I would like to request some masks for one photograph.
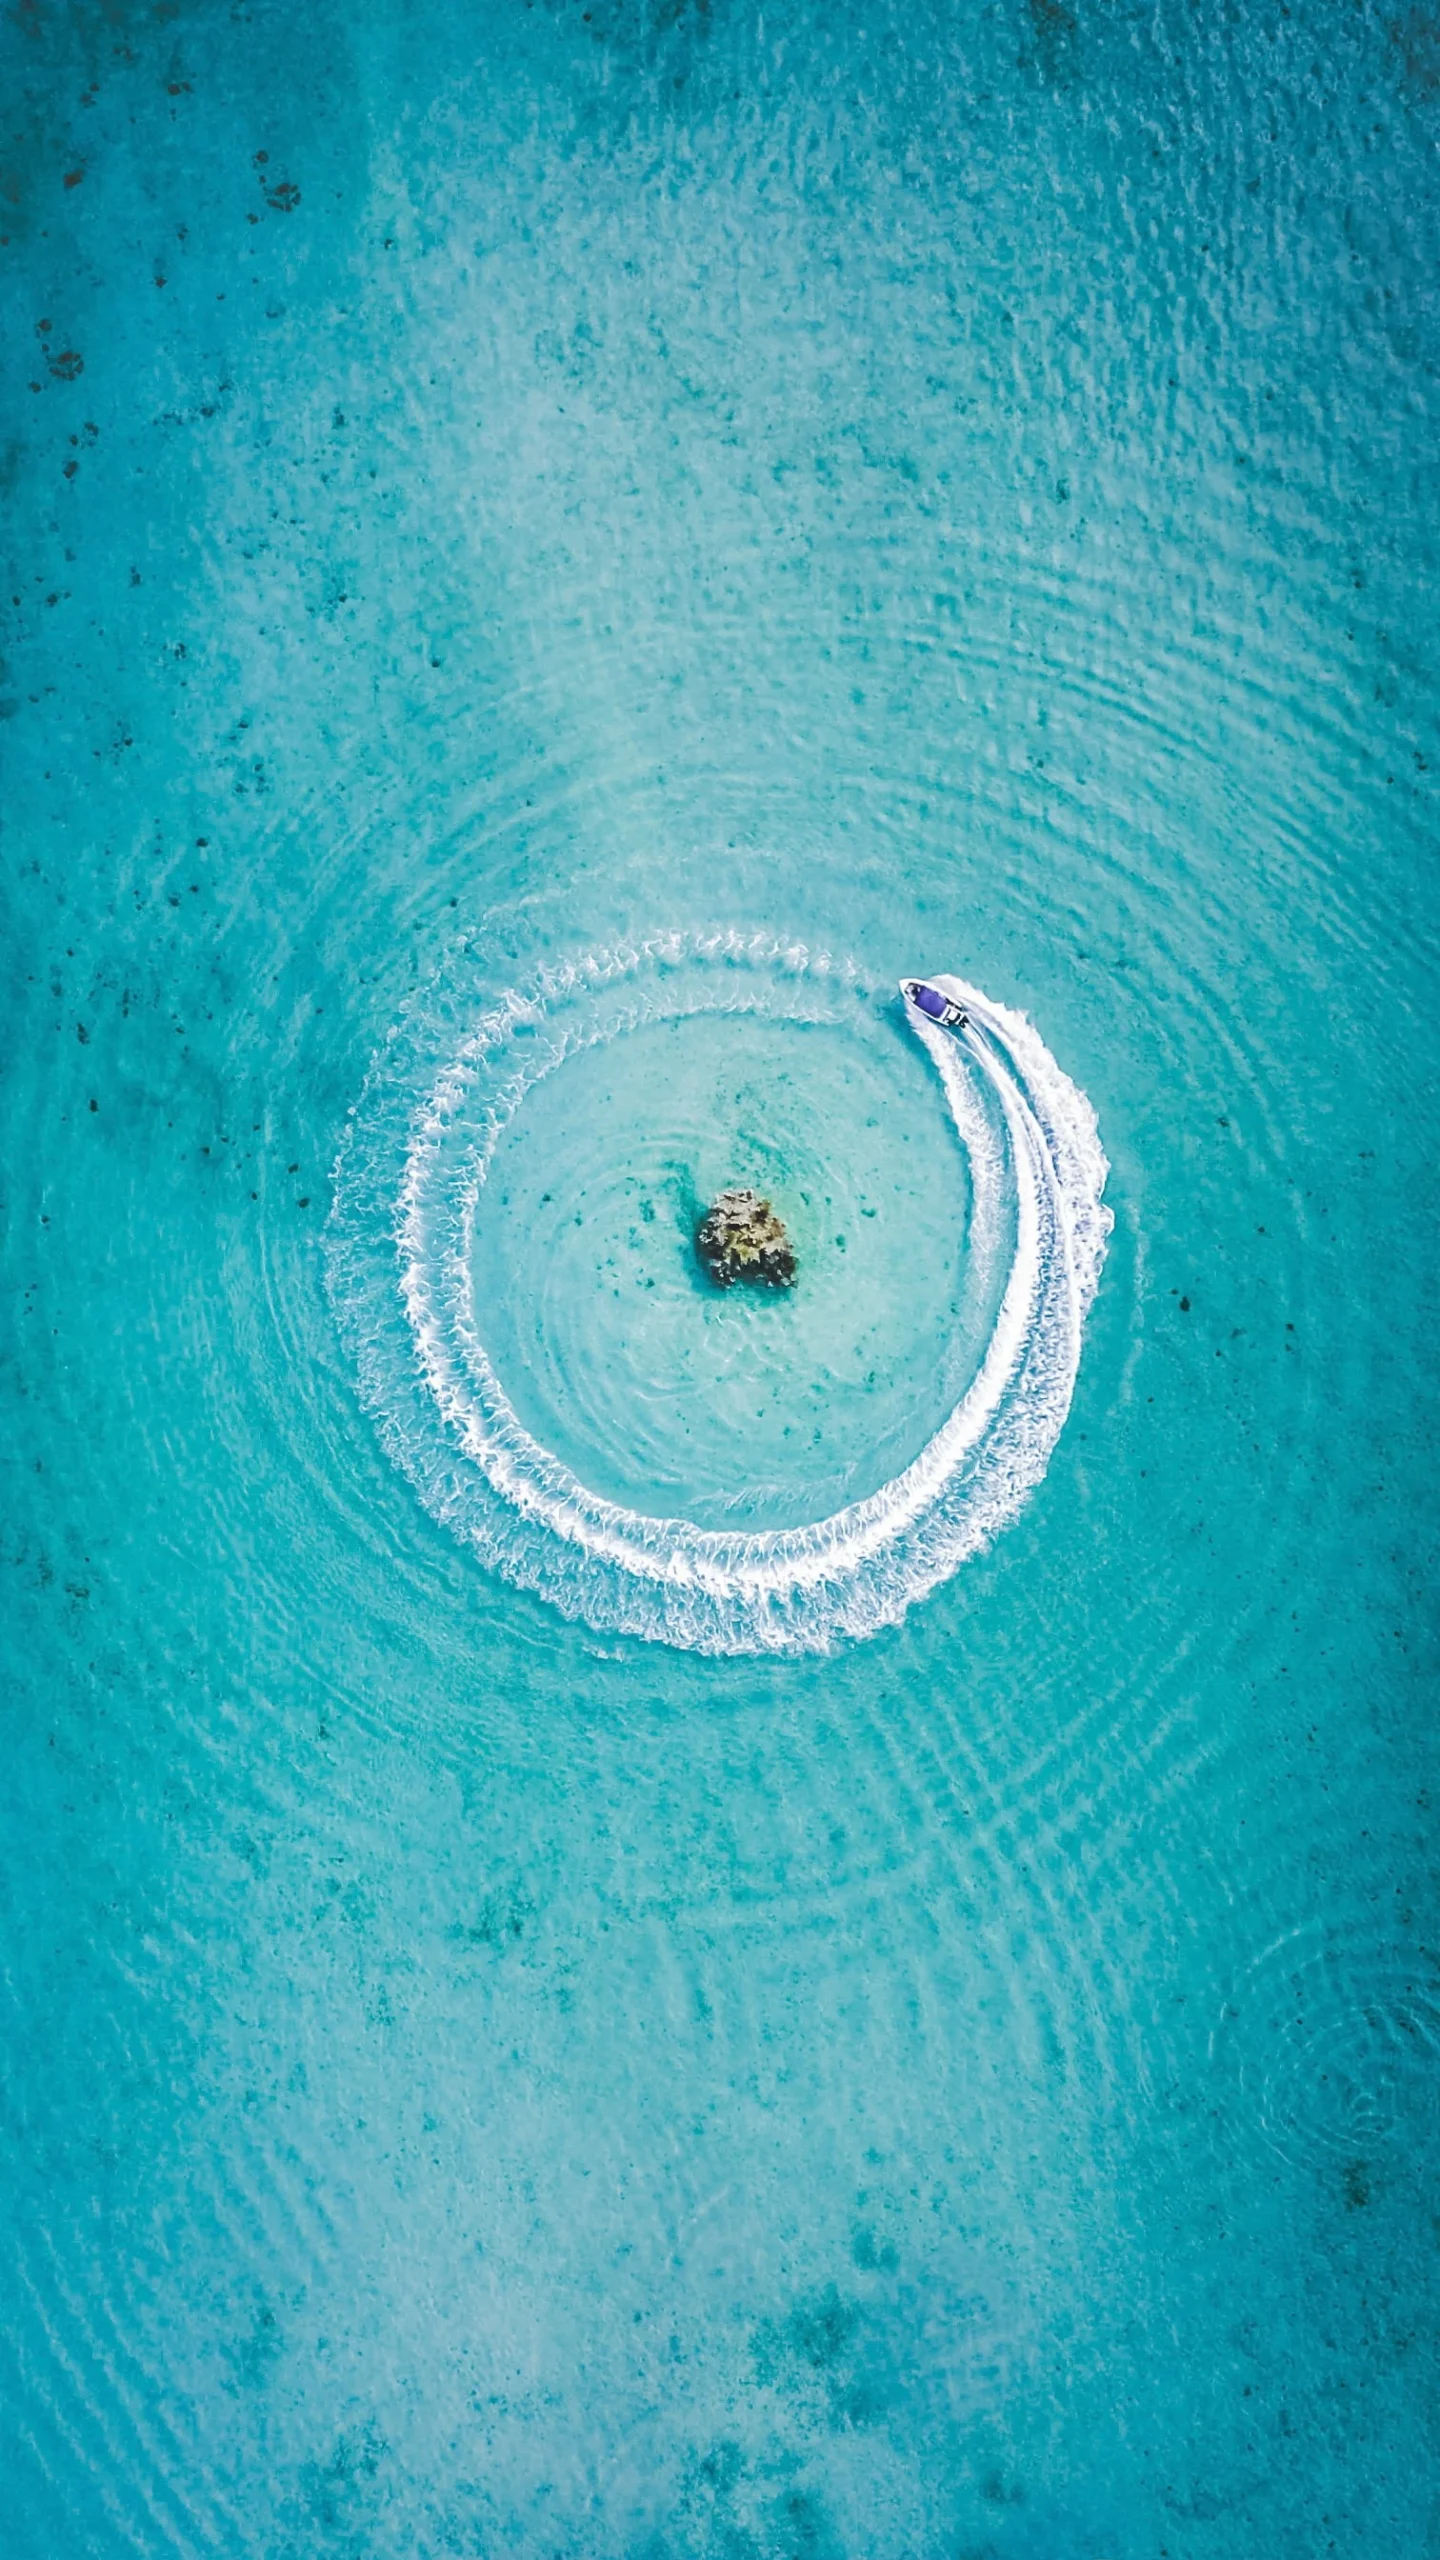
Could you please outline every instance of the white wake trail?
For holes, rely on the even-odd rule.
[[[933,1062],[973,1184],[972,1254],[997,1256],[1010,1236],[1010,1258],[983,1358],[953,1408],[912,1462],[876,1491],[801,1529],[707,1530],[682,1517],[653,1517],[598,1495],[522,1424],[489,1357],[472,1275],[475,1217],[501,1135],[534,1086],[574,1052],[651,1022],[753,1010],[785,1020],[834,1019],[876,1006],[854,973],[792,941],[728,933],[670,934],[627,949],[585,954],[489,1005],[416,1094],[410,1085],[425,1044],[381,1057],[339,1160],[329,1237],[332,1298],[387,1445],[430,1507],[493,1569],[595,1627],[717,1653],[816,1652],[889,1624],[996,1535],[1043,1474],[1073,1396],[1085,1315],[1094,1297],[1111,1221],[1102,1196],[1108,1170],[1090,1103],[1058,1066],[1027,1019],[949,974],[929,980],[965,1009],[968,1027],[952,1035],[907,1005],[908,1022]]]

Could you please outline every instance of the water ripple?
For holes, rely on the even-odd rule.
[[[1339,1920],[1288,1929],[1255,1957],[1233,1989],[1211,2040],[1211,2062],[1234,2078],[1262,2141],[1290,2165],[1344,2172],[1351,2183],[1365,2181],[1369,2166],[1424,2124],[1432,2134],[1440,2076],[1440,1970],[1424,1949],[1385,1944],[1363,1925]]]

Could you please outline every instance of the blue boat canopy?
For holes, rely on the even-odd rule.
[[[945,996],[941,991],[925,982],[913,980],[903,982],[903,991],[908,999],[918,1010],[944,1027],[950,1029],[958,1029],[966,1025],[968,1018],[961,1007]]]

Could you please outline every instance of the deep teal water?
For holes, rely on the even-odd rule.
[[[6,34],[4,2176],[0,2176],[0,2543],[16,2559],[1249,2560],[1440,2552],[1434,2397],[1439,1918],[1431,1798],[1434,1641],[1438,22],[1422,7],[623,5],[13,13]],[[490,1572],[419,1498],[366,1411],[326,1237],[337,1155],[376,1056],[448,1025],[456,990],[660,929],[722,922],[850,955],[876,978],[948,967],[1030,1019],[1091,1101],[1109,1160],[1113,1232],[1068,1421],[1018,1519],[896,1624],[800,1659],[726,1658],[595,1630]],[[541,1223],[534,1148],[516,1121],[513,1219],[475,1249],[533,1409],[632,1502],[653,1474],[722,1503],[735,1373],[671,1287],[702,1135],[792,1179],[849,1427],[765,1444],[770,1514],[869,1487],[908,1439],[965,1276],[879,1246],[850,1294],[836,1282],[826,1172],[856,1217],[883,1191],[886,1152],[870,1129],[877,1049],[818,1058],[769,1093],[750,1029],[741,1076],[617,1044],[550,1142],[576,1180],[598,1161],[605,1254],[657,1282],[700,1453],[681,1447],[649,1318]],[[796,1361],[741,1310],[783,1403]],[[933,1097],[894,1088],[918,1144]],[[648,1384],[642,1435],[616,1363]]]

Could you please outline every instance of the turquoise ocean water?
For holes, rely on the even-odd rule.
[[[840,6],[380,0],[365,11],[78,0],[10,14],[3,34],[5,1206],[0,2545],[9,2560],[1251,2560],[1435,2560],[1440,1946],[1431,1786],[1435,1264],[1440,19],[1407,1]],[[1035,1156],[977,1085],[964,1148],[894,982],[949,971],[1001,1011],[1038,1110],[1093,1110],[1113,1225],[1082,1340],[1058,1237],[1096,1162]],[[689,1255],[697,1208],[727,1179],[769,1186],[797,1235],[801,1283],[775,1304],[707,1295]],[[1023,1345],[972,1470],[900,1500],[983,1363],[1020,1271]],[[499,1009],[524,1068],[465,1046]]]

